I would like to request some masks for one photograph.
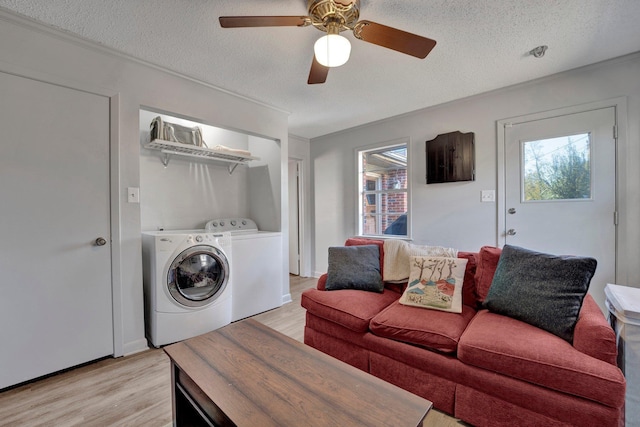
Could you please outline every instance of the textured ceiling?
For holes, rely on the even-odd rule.
[[[306,0],[0,0],[2,7],[125,53],[289,112],[290,133],[301,137],[312,138],[378,120],[548,75],[630,53],[640,51],[640,0],[361,0],[361,18],[435,39],[438,44],[426,59],[421,60],[355,39],[350,32],[343,33],[352,43],[351,59],[343,67],[331,69],[325,85],[306,85],[314,42],[322,33],[311,27],[221,29],[216,18],[223,15],[306,15]],[[536,59],[527,52],[542,43],[550,46],[544,58]]]

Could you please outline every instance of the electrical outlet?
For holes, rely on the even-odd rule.
[[[128,198],[128,202],[131,203],[138,203],[140,202],[139,193],[139,188],[137,187],[128,187],[127,190]]]
[[[495,190],[482,190],[481,193],[481,202],[495,202]]]

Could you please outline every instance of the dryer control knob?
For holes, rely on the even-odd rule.
[[[221,227],[225,225],[224,221],[221,221],[220,224]]]
[[[218,225],[219,224],[215,221],[211,224],[213,227],[217,227]]]
[[[201,235],[197,235],[195,239],[197,242],[201,242],[203,241],[203,237]]]
[[[246,220],[242,220],[242,225],[246,225],[247,223],[247,221]]]
[[[236,226],[236,222],[237,223],[235,220],[231,220],[230,222],[231,226]]]

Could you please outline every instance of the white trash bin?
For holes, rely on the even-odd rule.
[[[609,321],[616,334],[618,346],[618,365],[624,374],[626,379],[627,385],[625,403],[625,427],[640,427],[640,288],[609,284],[605,287],[606,303],[609,313]]]

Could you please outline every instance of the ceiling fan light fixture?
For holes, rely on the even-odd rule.
[[[326,67],[337,67],[346,63],[350,57],[351,45],[348,39],[338,34],[327,34],[317,40],[314,45],[314,51],[316,59],[320,64]]]

